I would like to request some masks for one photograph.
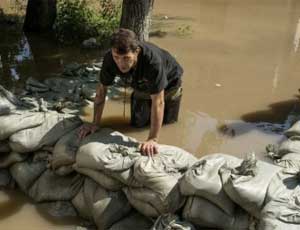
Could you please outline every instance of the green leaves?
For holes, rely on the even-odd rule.
[[[121,5],[117,5],[111,0],[101,0],[98,2],[92,1],[88,1],[89,5],[86,0],[59,0],[57,6],[57,16],[56,21],[54,25],[54,29],[56,33],[58,40],[64,43],[68,43],[81,42],[81,41],[91,37],[96,37],[100,40],[104,40],[110,36],[110,35],[119,25],[121,13]]]

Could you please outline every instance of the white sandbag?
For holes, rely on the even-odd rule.
[[[291,126],[293,127],[291,127],[287,130],[284,132],[285,136],[287,136],[289,138],[295,136],[300,136],[300,121],[298,121]]]
[[[224,212],[218,207],[206,199],[194,196],[188,198],[186,203],[182,214],[184,219],[199,227],[214,228],[226,229],[233,230],[240,230],[244,229],[244,230],[248,229],[249,225],[249,217],[247,213],[241,209],[237,209],[235,215],[229,215]]]
[[[38,158],[32,157],[26,161],[20,163],[16,163],[10,167],[10,172],[12,176],[22,191],[27,194],[29,189],[42,174],[46,171],[47,167],[47,157],[45,153],[41,152],[35,154],[38,155],[43,155],[43,159],[42,157]]]
[[[180,219],[177,215],[171,214],[164,214],[157,218],[157,219],[154,224],[151,228],[151,230],[192,230],[196,230],[196,228],[191,224],[185,221],[180,220]]]
[[[293,200],[292,202],[288,199],[284,199],[274,200],[268,203],[264,208],[261,213],[260,221],[257,229],[260,230],[299,230],[300,228],[299,217],[300,219],[299,193],[298,195],[298,200]],[[293,197],[294,199],[297,197]]]
[[[135,211],[132,211],[129,215],[119,221],[111,226],[109,229],[110,230],[146,230],[150,229],[153,224],[153,222],[149,219],[139,213]]]
[[[48,201],[61,201],[63,200],[67,201],[72,199],[77,194],[81,187],[83,183],[83,177],[78,174],[73,174],[62,177],[63,176],[58,176],[52,171],[48,169],[36,180],[29,190],[29,195],[33,200],[37,202]]]
[[[26,155],[14,152],[12,152],[1,156],[0,161],[0,168],[6,168],[13,164],[17,162],[21,162],[25,160],[27,157]]]
[[[141,156],[136,162],[134,166],[134,176],[144,187],[149,189],[155,194],[156,200],[152,205],[159,209],[159,213],[173,213],[180,208],[184,201],[184,198],[180,192],[179,187],[178,181],[182,176],[185,171],[195,163],[197,159],[191,154],[179,148],[171,146],[163,145],[158,146],[158,153],[153,157]],[[156,204],[161,204],[162,208],[158,208]]]
[[[9,141],[7,140],[2,140],[4,141],[0,141],[0,153],[7,153],[11,152],[11,149],[9,145]]]
[[[119,181],[116,179],[115,179],[101,171],[89,169],[90,168],[81,168],[79,167],[75,164],[73,167],[75,171],[84,175],[87,176],[92,179],[98,184],[104,188],[110,191],[120,191],[123,186],[123,184]]]
[[[268,186],[270,182],[273,177],[281,168],[281,167],[264,162],[256,160],[254,154],[247,156],[247,159],[243,161],[241,165],[235,168],[230,168],[225,166],[221,167],[219,172],[221,177],[224,190],[231,199],[247,211],[254,216],[258,218],[261,210],[263,206]]]
[[[37,127],[20,131],[14,134],[9,138],[10,142],[10,146],[14,151],[22,153],[25,152],[30,152],[38,150],[45,146],[53,146],[62,136],[76,128],[82,124],[81,120],[77,117],[68,115],[64,115],[54,112],[45,113],[45,122],[41,125]]]
[[[133,147],[127,147],[122,145],[112,144],[105,144],[98,142],[91,142],[81,146],[78,151],[76,155],[76,163],[77,167],[82,168],[86,168],[99,171],[103,171],[107,175],[109,175],[114,178],[118,180],[128,186],[141,187],[140,183],[137,182],[133,176],[133,167],[132,167],[136,160],[141,154],[137,150],[137,148]]]
[[[300,154],[298,153],[289,153],[285,155],[282,158],[275,161],[276,165],[280,166],[284,168],[289,168],[300,167]]]
[[[286,154],[291,153],[296,153],[300,154],[300,138],[299,140],[287,139],[280,144],[278,152],[278,155],[282,157],[283,156]]]
[[[22,130],[36,127],[41,125],[45,120],[45,114],[43,113],[37,113],[22,111],[18,111],[18,113],[11,114],[3,116],[0,116],[0,140],[4,140],[11,136],[13,134],[17,132]]]
[[[183,195],[188,196],[198,196],[204,198],[208,200],[216,205],[228,214],[233,215],[236,205],[228,196],[223,189],[222,183],[221,179],[219,175],[219,169],[225,164],[231,167],[236,167],[240,164],[242,160],[237,158],[233,156],[222,154],[212,154],[214,155],[209,155],[202,158],[197,162],[185,173],[183,177],[180,181],[180,190]]]
[[[75,163],[76,159],[76,153],[79,146],[79,142],[78,137],[79,128],[76,128],[60,138],[57,142],[54,147],[52,156],[50,164],[52,169],[55,170],[60,167],[62,166],[71,165]]]
[[[105,230],[112,226],[115,223],[130,213],[131,207],[128,201],[125,196],[121,191],[117,192],[110,192],[106,190],[100,186],[90,179],[86,177],[84,185],[84,194],[88,209],[91,210],[94,222],[96,223],[98,230]]]

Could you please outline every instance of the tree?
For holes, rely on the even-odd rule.
[[[122,14],[120,26],[121,28],[125,28],[133,30],[141,41],[147,41],[149,38],[149,33],[151,22],[151,15],[153,7],[154,0],[123,0],[122,9]]]
[[[47,31],[51,30],[56,18],[56,0],[28,0],[28,3],[26,11],[26,15],[24,25],[24,31],[33,32],[40,32]]]

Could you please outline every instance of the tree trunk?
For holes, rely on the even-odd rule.
[[[140,41],[147,41],[149,38],[149,33],[151,21],[151,16],[154,0],[123,0],[122,10],[122,14],[120,26],[122,28],[126,28],[134,31]]]
[[[56,0],[28,0],[28,4],[27,7],[25,20],[24,25],[24,31],[33,32],[37,32],[50,31],[55,21],[56,15]]]

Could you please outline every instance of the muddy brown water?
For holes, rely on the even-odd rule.
[[[300,71],[300,1],[296,0],[188,0],[157,0],[155,4],[152,30],[156,32],[151,41],[170,51],[182,65],[185,71],[183,81],[184,94],[178,123],[164,126],[160,133],[160,143],[179,146],[198,156],[220,152],[243,157],[245,153],[255,151],[260,159],[265,159],[263,155],[265,146],[270,143],[277,143],[282,139],[281,130],[289,115],[298,105],[298,94]],[[0,69],[0,81],[14,91],[30,76],[42,79],[53,73],[61,71],[63,65],[70,62],[99,61],[99,53],[86,53],[79,49],[69,48],[60,48],[46,39],[32,38],[28,43],[24,37],[3,32],[0,37],[0,54],[2,58]],[[1,192],[0,197],[3,209],[0,224],[1,229],[17,229],[21,226],[28,226],[23,229],[69,229],[76,224],[69,226],[68,222],[63,225],[55,223],[49,218],[40,215],[30,203],[18,193],[16,202]],[[147,138],[149,129],[135,129],[128,126],[130,106],[126,104],[126,118],[122,118],[123,110],[122,100],[107,101],[101,126],[109,126],[141,141]],[[84,119],[91,120],[91,108],[85,108]],[[12,202],[12,208],[8,208],[8,202]],[[20,46],[20,41],[26,45]],[[12,45],[17,47],[12,50]]]

